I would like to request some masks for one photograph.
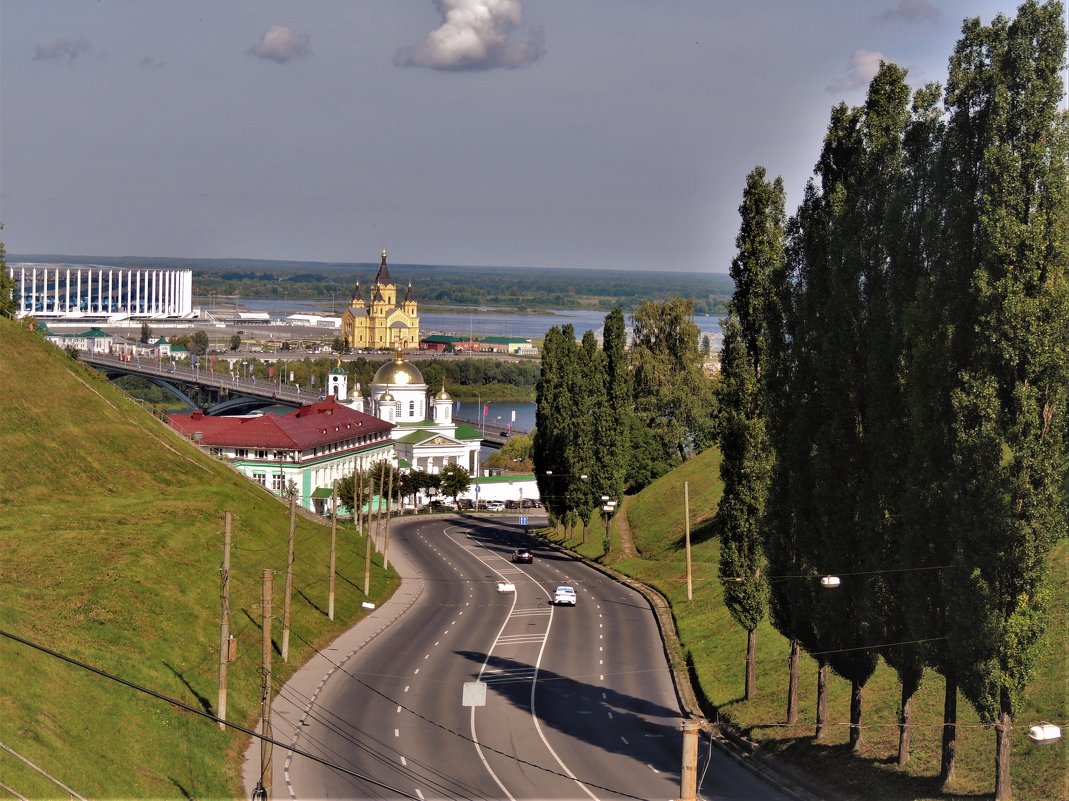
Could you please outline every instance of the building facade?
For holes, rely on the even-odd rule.
[[[393,424],[354,410],[330,397],[284,415],[268,414],[242,417],[208,416],[198,412],[191,414],[172,414],[168,419],[173,428],[215,456],[229,462],[234,468],[273,493],[281,495],[291,485],[296,488],[299,505],[322,515],[328,512],[335,481],[380,462],[394,463],[394,445],[390,434]]]
[[[382,250],[380,267],[371,287],[369,299],[365,301],[358,281],[349,304],[341,316],[341,336],[350,350],[400,350],[417,349],[420,343],[418,304],[414,297],[410,282],[407,288],[407,293],[401,302],[397,302],[397,285],[390,274],[387,264],[387,252]]]
[[[34,316],[47,319],[75,319],[96,318],[114,320],[133,318],[155,319],[192,318],[192,270],[138,269],[61,264],[11,264],[7,269],[15,285],[17,317]]]

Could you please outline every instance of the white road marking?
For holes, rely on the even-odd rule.
[[[420,668],[417,668],[414,672],[414,674],[418,674],[420,672]]]
[[[629,743],[626,737],[621,736],[620,738],[622,742],[626,745],[629,745]]]
[[[399,737],[399,729],[395,728],[395,737]]]
[[[398,713],[400,713],[402,709],[402,705],[398,705],[396,711]]]
[[[421,791],[417,788],[415,791],[418,797],[421,801],[425,798],[424,797]]]
[[[406,685],[404,689],[404,691],[406,694],[409,690],[409,686]]]
[[[655,772],[653,773],[659,774],[660,772],[659,770],[655,768],[651,765],[647,763],[647,767],[649,767],[651,771]]]
[[[613,715],[611,711],[610,710],[607,714],[609,719],[613,719]]]
[[[400,762],[403,766],[407,766],[407,762],[406,758],[402,755],[401,757],[400,755]]]

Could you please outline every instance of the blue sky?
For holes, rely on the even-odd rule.
[[[744,176],[758,163],[787,182],[789,212],[799,203],[833,104],[859,102],[881,56],[908,68],[912,86],[946,79],[946,65],[964,17],[1015,13],[1016,3],[924,0],[739,0],[316,0],[0,0],[0,233],[9,252],[373,262],[384,246],[395,263],[639,269],[726,272],[733,253]]]

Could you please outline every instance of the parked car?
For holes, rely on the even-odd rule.
[[[512,556],[511,561],[515,563],[533,563],[533,554],[528,548],[522,547],[514,550]]]
[[[505,505],[503,501],[494,500],[486,502],[486,509],[489,511],[505,511]]]
[[[553,599],[553,605],[576,605],[576,591],[571,586],[561,585],[556,588]]]

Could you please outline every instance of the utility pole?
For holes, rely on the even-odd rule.
[[[683,739],[682,762],[680,781],[680,794],[679,801],[696,801],[697,797],[698,738],[700,725],[697,720],[687,719],[682,722]]]
[[[287,566],[284,603],[282,655],[283,662],[288,662],[291,610],[292,581],[293,577],[294,547],[296,520],[296,493],[290,495],[290,507]]]
[[[270,801],[273,781],[272,774],[272,744],[269,739],[273,736],[270,722],[272,669],[271,665],[272,649],[271,623],[272,619],[272,571],[265,568],[262,572],[262,632],[261,707],[261,771],[254,798]]]
[[[220,637],[219,682],[217,709],[217,716],[221,719],[218,724],[220,729],[226,729],[225,723],[227,711],[228,671],[228,664],[230,660],[229,597],[229,581],[232,513],[228,510],[224,516],[224,548],[223,561],[221,569],[221,614]]]
[[[685,529],[687,584],[687,593],[688,601],[692,600],[693,596],[692,587],[692,571],[691,548],[689,513],[689,483],[685,481],[684,486]]]
[[[337,502],[338,498],[337,485],[337,481],[335,481],[333,486],[332,503],[330,556],[329,561],[328,604],[328,619],[333,621],[334,617],[335,591],[336,548],[337,528]]]

